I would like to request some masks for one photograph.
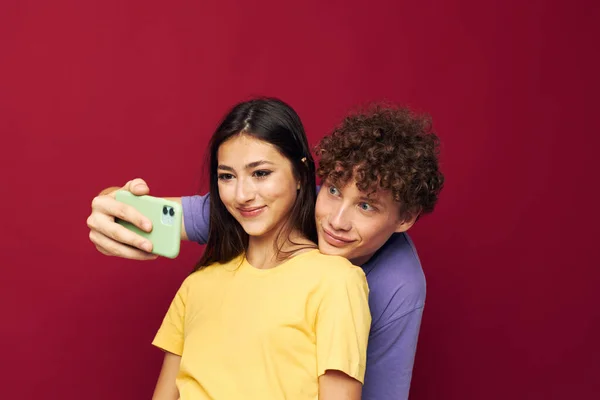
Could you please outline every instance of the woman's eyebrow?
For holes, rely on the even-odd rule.
[[[262,165],[268,164],[271,165],[275,165],[275,164],[269,161],[265,160],[259,160],[246,164],[244,168],[247,169],[252,169]],[[231,167],[223,164],[218,164],[218,169],[234,172],[234,168]]]
[[[246,165],[245,168],[246,169],[250,169],[255,168],[262,165],[267,164],[273,165],[275,164],[271,162],[266,160],[260,160],[258,161],[252,162]]]

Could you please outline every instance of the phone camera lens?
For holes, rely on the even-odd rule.
[[[174,209],[172,208],[169,209],[169,214],[171,217],[174,216]]]
[[[166,215],[168,214],[168,210],[166,206],[163,206],[163,214]]]

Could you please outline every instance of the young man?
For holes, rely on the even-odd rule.
[[[363,398],[369,400],[396,400],[408,397],[414,359],[426,292],[424,275],[414,246],[406,232],[420,216],[433,211],[444,181],[438,165],[439,140],[431,131],[429,119],[399,107],[375,105],[363,111],[350,115],[328,136],[322,139],[316,149],[320,161],[317,173],[322,181],[316,204],[316,217],[320,252],[343,256],[364,269],[370,288],[369,303],[372,317]],[[132,208],[114,200],[114,187],[94,199],[88,223],[91,239],[101,253],[136,259],[151,259],[156,257],[141,250],[151,251],[151,243],[114,223],[115,216],[127,220],[146,230],[150,230],[149,222]],[[205,244],[208,231],[208,203],[203,196],[181,197],[184,214],[183,238]],[[133,180],[122,188],[139,195],[149,193],[148,187],[143,180]]]

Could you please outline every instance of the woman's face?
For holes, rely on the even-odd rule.
[[[226,141],[219,147],[217,155],[218,163],[217,169],[219,194],[221,200],[228,210],[250,236],[255,237],[264,237],[271,234],[275,234],[287,222],[287,217],[296,199],[298,186],[298,181],[294,176],[291,163],[273,145],[244,134],[240,134]]]

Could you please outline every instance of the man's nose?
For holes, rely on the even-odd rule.
[[[334,209],[330,215],[329,222],[330,225],[333,229],[341,231],[347,231],[351,229],[351,220],[349,211],[346,206],[342,205],[335,209]]]

